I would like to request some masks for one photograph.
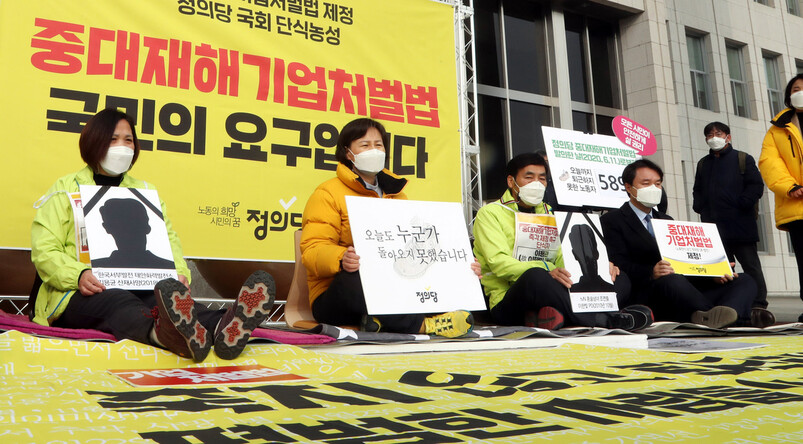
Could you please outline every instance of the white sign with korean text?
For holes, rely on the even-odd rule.
[[[618,208],[628,199],[621,174],[625,166],[640,158],[632,148],[628,147],[615,137],[597,134],[587,134],[582,132],[543,126],[542,130],[549,163],[550,174],[558,202],[563,205],[574,206],[586,206],[598,208]]]
[[[91,262],[93,274],[108,288],[119,288],[133,290],[152,290],[160,280],[168,278],[177,278],[172,251],[159,198],[156,190],[81,185],[80,189]]]
[[[604,243],[599,215],[594,214],[555,212],[562,247],[564,267],[570,273],[573,284],[570,290],[571,303],[574,312],[595,312],[618,311],[618,304],[610,272],[608,254]]]
[[[715,224],[709,223],[678,221],[652,218],[652,224],[654,233],[662,258],[670,263],[676,273],[685,275],[716,276],[733,275],[724,247]]]
[[[616,293],[612,292],[595,292],[591,293],[570,293],[570,300],[573,313],[599,312],[606,312],[619,311]]]
[[[516,212],[515,235],[513,257],[522,262],[539,261],[555,262],[560,246],[560,242],[554,216],[550,214],[536,214]]]
[[[360,274],[368,312],[373,315],[384,314],[439,313],[456,310],[485,310],[486,306],[478,278],[470,268],[474,260],[460,203],[432,202],[345,196],[355,251],[360,257]]]

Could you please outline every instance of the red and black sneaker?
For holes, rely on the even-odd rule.
[[[236,300],[223,316],[218,324],[214,337],[214,350],[216,355],[222,359],[231,360],[237,358],[244,349],[253,330],[259,326],[270,314],[275,299],[276,287],[273,277],[265,271],[257,270],[246,280],[241,289]]]
[[[552,307],[547,306],[540,309],[537,314],[535,326],[542,329],[555,330],[560,329],[564,323],[564,317],[558,310]]]
[[[153,311],[155,320],[155,333],[160,344],[172,352],[180,356],[192,359],[196,362],[202,362],[208,354],[212,344],[209,333],[198,320],[194,302],[185,286],[177,280],[170,278],[157,283],[154,290],[157,304]]]

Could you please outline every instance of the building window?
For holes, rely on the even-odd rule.
[[[800,3],[799,5],[800,0],[786,0],[787,8],[787,12],[794,15],[800,16]]]
[[[617,33],[613,25],[587,17],[566,13],[564,17],[570,88],[572,104],[573,129],[586,132],[613,135],[610,123],[619,112],[621,105],[618,71]]]
[[[795,59],[796,73],[798,74],[803,73],[803,60]]]
[[[764,5],[771,6],[770,1],[771,0],[754,0],[755,3],[758,3]]]
[[[784,86],[781,83],[779,71],[778,60],[779,56],[775,55],[765,55],[763,57],[764,61],[767,85],[768,100],[769,100],[771,115],[774,116],[784,109],[783,100],[783,90]]]
[[[691,78],[691,83],[693,95],[693,102],[695,107],[712,110],[711,95],[709,84],[709,76],[706,67],[704,45],[704,37],[686,34]]]
[[[551,7],[552,2],[512,0],[474,0],[474,38],[476,54],[478,137],[483,200],[498,199],[506,189],[505,167],[511,156],[545,148],[541,126],[555,126],[612,135],[611,122],[615,116],[622,114],[621,79],[618,45],[618,24],[566,11],[563,7]],[[570,75],[558,77],[556,67],[567,67]],[[560,34],[566,35],[567,46],[556,47],[554,41],[562,41]]]
[[[475,39],[477,59],[479,141],[483,199],[498,198],[506,189],[504,178],[506,162],[514,155],[544,149],[541,125],[554,126],[551,94],[552,86],[549,71],[551,53],[548,49],[547,28],[548,10],[538,4],[513,0],[474,0]]]
[[[745,74],[742,47],[732,46],[728,45],[726,49],[731,90],[733,101],[733,113],[742,117],[749,117],[749,111],[748,88]]]

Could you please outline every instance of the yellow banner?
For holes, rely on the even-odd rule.
[[[0,1],[0,81],[3,86],[0,115],[2,186],[8,196],[0,247],[28,248],[33,204],[57,178],[82,168],[77,135],[90,116],[108,106],[121,108],[135,117],[143,150],[130,175],[156,185],[189,257],[265,260],[293,260],[293,231],[299,228],[306,200],[317,185],[335,175],[334,148],[340,127],[357,117],[372,117],[385,123],[390,134],[389,169],[412,180],[406,191],[412,200],[460,201],[460,148],[456,82],[453,7],[433,0],[217,0],[140,0],[135,2],[58,0]]]
[[[107,369],[157,369],[189,367],[188,362],[166,352],[127,341],[115,344],[43,339],[12,332],[0,336],[0,443],[103,442],[212,443],[316,442],[327,443],[395,442],[497,442],[502,443],[573,442],[799,442],[803,436],[803,359],[799,337],[756,337],[737,341],[768,345],[763,348],[689,355],[585,345],[565,345],[557,348],[367,356],[332,355],[284,345],[250,345],[238,360],[215,362],[213,355],[198,366],[228,365],[261,365],[310,379],[277,383],[233,384],[200,387],[136,388],[108,373]]]
[[[685,275],[714,276],[719,276],[732,275],[733,272],[727,259],[719,263],[707,264],[701,264],[679,261],[664,256],[663,259],[669,262],[674,270],[675,273]]]

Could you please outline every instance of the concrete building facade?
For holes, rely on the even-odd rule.
[[[494,199],[503,192],[503,164],[517,153],[543,148],[540,126],[544,125],[612,135],[610,120],[621,113],[647,126],[657,138],[659,151],[650,158],[665,169],[665,184],[670,200],[668,213],[681,220],[700,220],[692,210],[691,193],[697,161],[708,153],[703,134],[704,125],[716,120],[730,125],[734,147],[758,159],[765,134],[775,113],[783,108],[783,89],[790,78],[803,70],[803,39],[798,39],[795,31],[803,26],[803,8],[797,0],[474,0],[479,136],[483,199]],[[787,234],[775,228],[773,194],[766,189],[760,203],[759,224],[760,237],[759,251],[771,296],[799,294],[797,267]]]

